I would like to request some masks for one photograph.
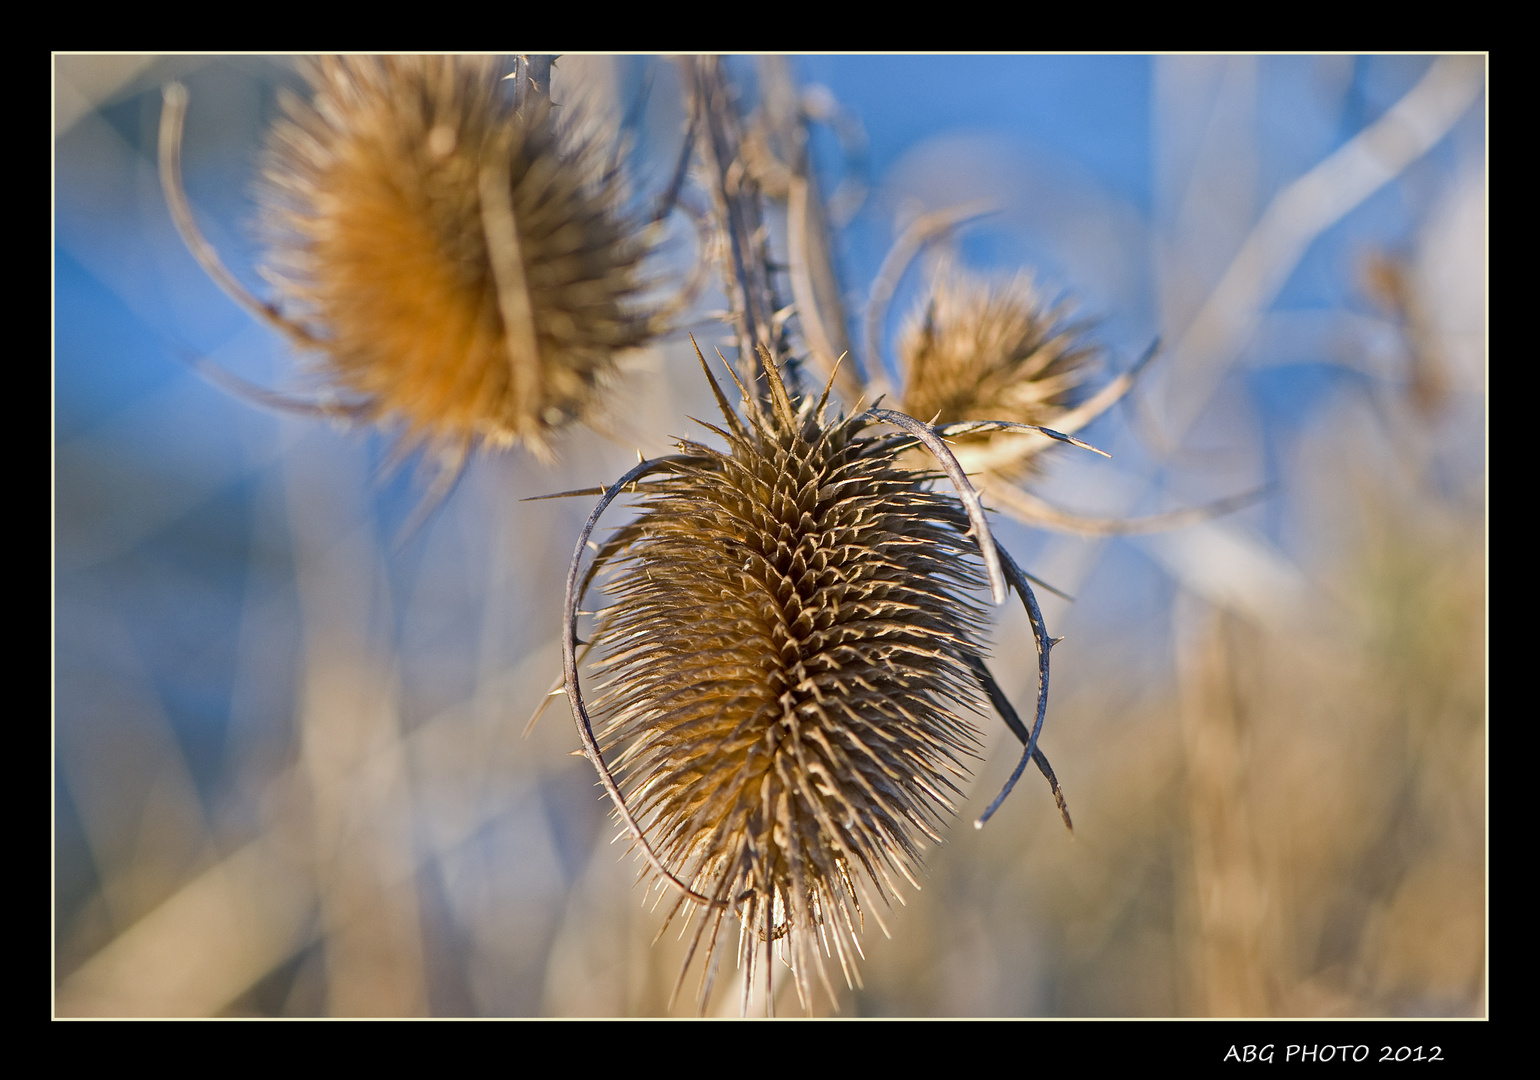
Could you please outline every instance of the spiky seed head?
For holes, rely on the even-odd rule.
[[[907,373],[902,410],[923,420],[944,424],[967,420],[994,420],[1053,427],[1055,418],[1077,403],[1098,350],[1084,339],[1084,326],[1071,320],[1065,307],[1046,301],[1030,277],[1022,274],[1004,285],[992,285],[955,270],[938,276],[927,301],[914,315],[901,338],[899,350]],[[989,435],[964,436],[963,442],[989,440]]]
[[[290,317],[324,354],[324,374],[375,418],[400,425],[405,441],[456,449],[523,442],[542,454],[551,431],[594,412],[598,387],[613,374],[616,351],[641,345],[653,331],[648,319],[630,308],[645,247],[641,231],[621,214],[617,186],[591,148],[571,145],[554,124],[549,104],[538,98],[517,109],[494,58],[435,56],[360,57],[325,57],[307,65],[312,100],[285,99],[286,116],[269,134],[261,196],[269,255],[265,271],[294,312]]]
[[[784,409],[730,420],[725,453],[685,440],[662,478],[641,484],[645,509],[600,552],[615,572],[595,638],[602,648],[601,743],[651,844],[686,885],[721,904],[698,923],[695,943],[707,942],[700,1001],[709,993],[716,933],[727,911],[742,921],[739,947],[752,973],[755,942],[779,941],[806,1007],[813,970],[833,997],[820,957],[832,947],[848,981],[855,980],[856,931],[875,902],[886,903],[902,878],[912,882],[924,840],[936,840],[978,738],[964,715],[977,707],[977,688],[965,657],[981,655],[982,612],[968,596],[983,585],[963,508],[901,462],[903,439],[874,437],[861,419],[829,420],[810,398]]]

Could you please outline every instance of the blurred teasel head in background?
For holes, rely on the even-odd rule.
[[[304,312],[302,324],[326,354],[328,372],[343,388],[364,398],[372,415],[401,423],[408,442],[505,446],[518,441],[543,454],[549,432],[592,414],[599,385],[613,373],[616,352],[648,341],[653,324],[632,306],[645,246],[640,228],[624,217],[616,184],[591,146],[573,145],[557,128],[548,100],[535,92],[516,105],[514,81],[501,79],[494,57],[329,57],[308,65],[313,101],[286,100],[288,117],[272,131],[264,174],[272,281]]]
[[[1047,301],[1030,275],[1023,273],[1003,284],[992,284],[961,271],[946,268],[935,276],[929,293],[900,338],[899,352],[905,377],[903,411],[940,425],[968,420],[1001,420],[1052,427],[1068,409],[1079,403],[1100,351],[1086,339],[1086,325],[1073,319],[1066,304]],[[1031,470],[1035,457],[1013,463],[1022,476]],[[988,433],[961,437],[979,444],[995,437]]]
[[[568,424],[602,416],[602,390],[616,374],[616,353],[648,343],[661,321],[640,302],[640,264],[651,250],[646,224],[628,217],[617,172],[607,165],[600,146],[558,124],[545,87],[503,75],[498,59],[478,56],[344,56],[312,59],[300,65],[312,97],[283,96],[285,115],[269,132],[258,194],[267,256],[262,273],[277,288],[281,306],[236,296],[301,347],[321,354],[320,375],[347,399],[346,412],[399,429],[404,452],[424,445],[459,463],[477,445],[500,448],[519,443],[549,459],[549,435]],[[224,273],[192,226],[190,212],[179,220],[189,244],[218,280]],[[174,213],[181,198],[173,159],[168,165],[163,135],[163,162]]]

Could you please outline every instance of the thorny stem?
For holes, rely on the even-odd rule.
[[[785,174],[784,191],[769,193],[786,201],[787,252],[791,287],[803,338],[822,378],[835,378],[846,401],[853,403],[864,395],[866,379],[862,364],[850,351],[845,310],[833,261],[828,216],[807,149],[808,136],[801,102],[786,57],[763,57],[760,67],[763,102],[760,122],[769,153],[777,160],[759,167],[770,166]]]
[[[760,210],[760,188],[742,160],[740,124],[719,57],[683,57],[681,62],[691,94],[692,118],[717,217],[726,235],[727,250],[723,254],[724,283],[739,347],[739,368],[744,382],[751,387],[750,404],[760,414],[768,400],[768,389],[763,382],[757,348],[764,347],[779,364],[785,361],[786,349],[773,317],[782,307],[775,295],[768,263],[766,232]]]
[[[515,76],[514,105],[521,109],[532,100],[541,99],[550,100],[552,70],[558,57],[553,54],[522,54],[518,56]]]

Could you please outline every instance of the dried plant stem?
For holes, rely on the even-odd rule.
[[[946,437],[994,431],[1028,431],[1093,452],[1105,458],[1112,458],[1109,453],[1059,430],[1039,425],[1006,421],[984,420],[965,420],[937,426],[935,430]]]
[[[740,125],[719,57],[685,57],[681,61],[690,88],[692,117],[719,227],[725,236],[722,264],[725,287],[738,343],[740,378],[755,390],[750,399],[753,409],[762,410],[768,399],[757,351],[763,346],[779,363],[787,354],[774,317],[783,308],[776,298],[770,273],[758,183],[742,162]]]
[[[178,354],[191,369],[215,386],[237,398],[276,412],[347,422],[364,419],[368,410],[362,405],[322,400],[305,400],[263,387],[221,367],[216,363],[200,356],[192,355],[184,348],[172,346],[167,350]]]
[[[1313,240],[1439,142],[1476,100],[1484,86],[1484,64],[1480,57],[1438,58],[1419,82],[1385,114],[1283,190],[1270,203],[1173,351],[1173,362],[1165,383],[1164,431],[1172,446],[1179,444],[1216,391],[1231,361],[1254,335],[1262,319]]]
[[[1192,950],[1199,1012],[1212,1016],[1260,1016],[1275,1012],[1274,992],[1261,973],[1269,970],[1268,893],[1259,864],[1255,833],[1248,808],[1245,726],[1238,708],[1235,642],[1230,628],[1233,620],[1194,597],[1181,596],[1173,613],[1173,628],[1180,644],[1177,655],[1181,731],[1186,753],[1185,787],[1190,826],[1191,859],[1197,905],[1197,945]]]
[[[515,74],[516,85],[514,101],[515,107],[522,108],[532,100],[542,98],[549,102],[552,70],[558,57],[553,54],[519,54]]]
[[[786,57],[772,56],[761,60],[764,122],[772,144],[771,152],[780,151],[778,165],[786,173],[787,243],[791,287],[803,336],[823,380],[834,380],[844,400],[854,403],[863,396],[867,380],[862,365],[850,352],[846,314],[832,257],[832,244],[825,205],[808,155],[805,119]]]
[[[693,113],[688,120],[679,156],[668,188],[660,195],[651,222],[651,227],[661,229],[662,223],[675,208],[681,209],[693,224],[696,234],[698,256],[692,261],[685,280],[671,299],[660,307],[652,319],[657,332],[662,333],[680,313],[692,306],[704,288],[712,269],[709,256],[714,242],[713,223],[709,212],[692,204],[683,197],[682,190],[694,152],[696,124]]]
[[[969,658],[977,679],[989,698],[991,703],[1013,734],[1027,747],[1032,743],[1033,734],[1021,721],[1019,715],[981,658],[975,656]],[[1073,825],[1062,790],[1050,763],[1040,747],[1032,745],[1030,750],[1031,758],[1048,781],[1066,827],[1073,833]],[[975,828],[981,827],[983,820],[976,820]],[[1048,639],[1051,645],[1062,639]]]
[[[1062,510],[1007,482],[987,486],[986,491],[1004,512],[1028,524],[1040,526],[1071,534],[1092,536],[1131,535],[1159,532],[1182,528],[1233,512],[1255,503],[1267,495],[1273,488],[1265,487],[1199,506],[1136,518],[1112,518],[1082,515]]]

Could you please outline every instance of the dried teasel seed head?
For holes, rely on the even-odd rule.
[[[496,60],[485,57],[324,57],[307,66],[312,100],[286,99],[286,113],[269,135],[262,193],[269,258],[264,270],[280,291],[296,337],[323,352],[325,377],[362,401],[365,414],[400,426],[407,445],[426,444],[463,453],[472,446],[523,443],[543,455],[552,430],[594,414],[599,388],[614,373],[616,351],[644,344],[656,326],[631,306],[647,244],[621,211],[616,183],[590,147],[572,145],[554,123],[550,104],[536,94],[517,109]]]
[[[814,972],[834,998],[821,958],[832,950],[852,985],[862,916],[897,893],[900,878],[913,883],[923,843],[937,840],[978,737],[965,715],[981,706],[975,667],[981,663],[983,611],[970,595],[984,586],[968,516],[953,494],[931,488],[934,475],[904,464],[912,439],[871,431],[872,415],[830,420],[821,400],[788,400],[767,357],[774,408],[735,416],[718,393],[727,421],[726,452],[682,440],[679,454],[637,467],[643,511],[601,548],[594,567],[614,572],[593,638],[600,650],[599,745],[648,844],[704,910],[690,953],[707,944],[700,1003],[709,995],[718,933],[729,913],[741,922],[738,960],[752,974],[758,950],[780,949],[806,1008]]]
[[[899,349],[906,375],[902,409],[911,415],[941,424],[972,420],[1003,421],[1053,427],[1057,418],[1078,402],[1098,350],[1083,339],[1084,326],[1069,319],[1065,306],[1052,304],[1043,297],[1030,277],[1023,274],[1006,284],[994,286],[953,270],[938,276],[930,296],[902,334]],[[991,435],[961,436],[959,443],[986,441]]]

